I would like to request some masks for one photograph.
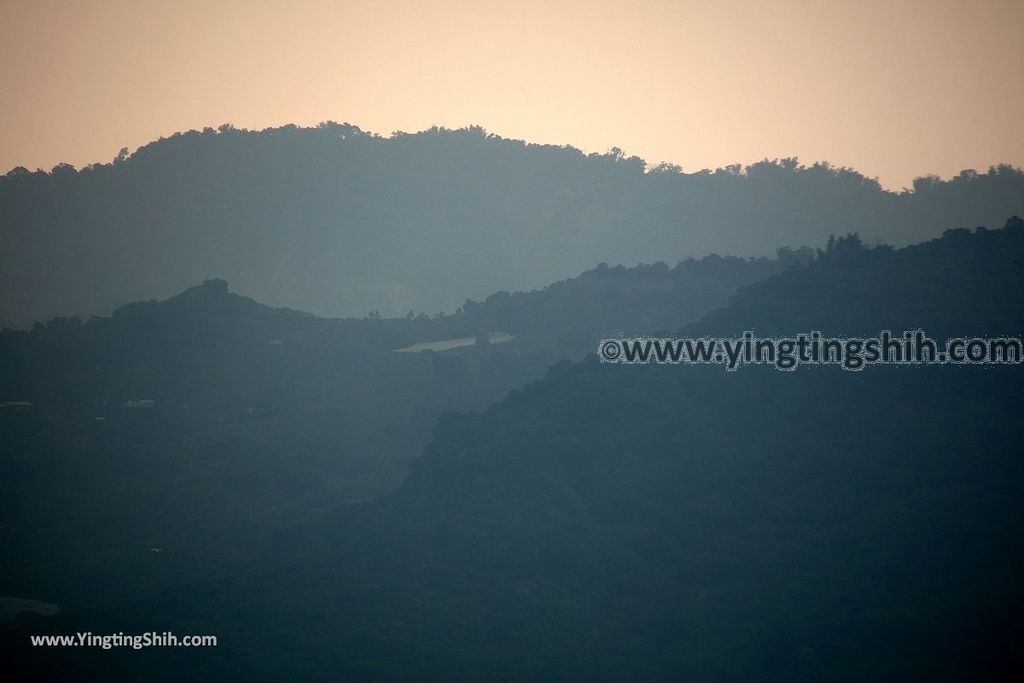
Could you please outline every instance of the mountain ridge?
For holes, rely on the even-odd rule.
[[[330,316],[360,316],[373,309],[398,317],[410,310],[453,311],[466,296],[538,288],[602,262],[647,263],[718,253],[759,256],[773,253],[780,244],[819,246],[830,235],[858,231],[900,245],[939,235],[946,228],[994,223],[1024,212],[1024,173],[1007,165],[980,174],[969,170],[947,181],[923,177],[911,192],[891,194],[857,172],[821,164],[803,167],[793,158],[686,174],[671,166],[648,169],[643,161],[615,150],[603,155],[500,138],[478,128],[376,137],[344,124],[327,123],[317,128],[286,127],[255,132],[225,128],[180,134],[146,145],[130,155],[80,171],[60,166],[51,173],[16,170],[0,178],[0,318],[19,326],[60,315],[104,313],[129,300],[170,297],[192,283],[218,273],[261,301]],[[49,272],[39,264],[60,264]]]
[[[217,653],[196,661],[168,651],[105,659],[72,652],[78,663],[127,678],[173,665],[199,681],[232,675],[255,679],[364,680],[721,680],[809,681],[1002,679],[1024,670],[1019,648],[1024,536],[1019,406],[1022,367],[877,367],[854,373],[834,367],[803,367],[792,373],[756,366],[729,373],[721,367],[607,365],[590,358],[554,364],[546,375],[481,411],[445,413],[402,487],[371,502],[345,505],[281,531],[235,575],[194,583],[163,594],[24,627],[65,632],[99,624],[113,631],[138,629],[158,616],[178,628],[231,635]],[[1018,329],[1024,324],[1024,305],[1019,297],[1024,229],[1015,219],[1002,230],[951,233],[926,245],[895,251],[841,238],[812,264],[786,269],[685,330],[732,333],[748,325],[751,311],[780,328],[809,325],[808,301],[836,321],[848,318],[859,330],[887,323],[894,312],[931,327],[954,329],[956,321],[987,322]],[[847,277],[898,281],[900,273],[920,285],[881,300],[871,288],[844,289]],[[270,648],[298,628],[305,635],[299,651]],[[993,292],[1008,292],[997,307],[985,304]]]

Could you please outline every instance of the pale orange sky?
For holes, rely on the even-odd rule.
[[[478,124],[499,135],[604,152],[614,145],[651,162],[670,161],[689,171],[786,156],[850,166],[896,190],[928,172],[947,177],[966,167],[982,170],[998,162],[1024,165],[1024,5],[1023,1],[689,2],[561,2],[345,1],[220,2],[0,0],[0,173],[18,165],[48,169],[62,160],[80,167],[177,131],[229,123],[248,128],[337,120],[379,133]]]

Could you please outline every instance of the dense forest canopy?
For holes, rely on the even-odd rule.
[[[360,316],[373,309],[391,317],[412,311],[453,311],[467,296],[478,298],[499,290],[529,290],[575,274],[597,263],[672,262],[705,254],[769,255],[781,244],[822,246],[828,235],[859,231],[870,242],[882,240],[898,246],[939,235],[944,229],[997,223],[1024,210],[1024,173],[1005,165],[944,180],[924,176],[903,192],[889,192],[854,170],[787,159],[687,173],[669,164],[652,166],[615,148],[605,154],[585,154],[573,148],[502,139],[476,127],[380,137],[347,124],[325,123],[315,128],[283,127],[255,132],[226,126],[177,134],[80,170],[61,164],[48,173],[16,168],[0,178],[0,323],[22,327],[56,316],[104,314],[131,300],[167,297],[200,280],[219,276],[263,302],[334,316]]]

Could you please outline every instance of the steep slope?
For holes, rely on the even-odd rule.
[[[251,680],[737,680],[1008,680],[1021,673],[1020,571],[1024,568],[1024,464],[1020,457],[1021,367],[879,367],[855,373],[825,366],[784,373],[765,368],[610,366],[591,361],[553,366],[548,376],[482,413],[444,417],[410,478],[396,493],[372,503],[349,507],[279,538],[242,578],[197,586],[126,611],[64,620],[56,629],[67,632],[86,623],[127,630],[160,620],[190,631],[220,633],[226,646],[197,660],[166,652],[91,662],[112,675],[139,675],[155,662],[178,666],[199,681],[232,674]],[[813,266],[779,274],[688,331],[741,330],[756,325],[870,330],[900,322],[966,335],[1024,327],[1020,263],[1024,255],[1024,225],[1014,220],[1002,231],[950,234],[935,242],[896,252],[849,247],[851,259],[832,251]],[[918,284],[877,296],[875,280]]]
[[[404,479],[409,461],[421,453],[440,414],[447,410],[482,408],[521,384],[542,376],[547,366],[562,358],[583,358],[599,335],[621,329],[658,330],[682,319],[695,319],[724,302],[739,287],[780,271],[781,262],[716,257],[669,266],[662,264],[627,269],[602,267],[535,292],[495,295],[450,316],[401,319],[324,319],[296,311],[270,308],[228,291],[224,280],[210,280],[166,301],[130,304],[109,317],[87,321],[56,319],[29,332],[0,332],[0,402],[16,402],[12,408],[0,407],[0,542],[7,551],[0,562],[0,595],[42,595],[66,607],[140,595],[212,576],[250,556],[276,531],[320,516],[341,502],[374,497],[394,488]],[[498,330],[515,335],[511,343],[474,346],[441,353],[398,354],[393,351],[417,342],[471,337]]]

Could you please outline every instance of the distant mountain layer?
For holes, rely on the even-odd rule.
[[[854,171],[819,164],[803,168],[793,159],[687,174],[670,167],[647,168],[642,160],[618,152],[586,155],[570,147],[530,145],[489,135],[479,128],[377,137],[349,125],[326,124],[310,129],[287,127],[256,132],[223,129],[175,134],[112,162],[78,170],[62,165],[47,173],[15,169],[0,180],[0,323],[23,326],[58,315],[106,313],[131,300],[167,297],[199,280],[220,275],[261,301],[332,316],[362,315],[375,309],[388,316],[456,309],[466,296],[536,288],[599,263],[669,262],[712,253],[767,255],[780,244],[821,246],[829,234],[860,231],[868,241],[880,238],[899,246],[935,236],[948,228],[998,223],[1024,211],[1024,174],[1004,165],[980,174],[968,171],[948,181],[922,177],[909,192],[891,193]]]

